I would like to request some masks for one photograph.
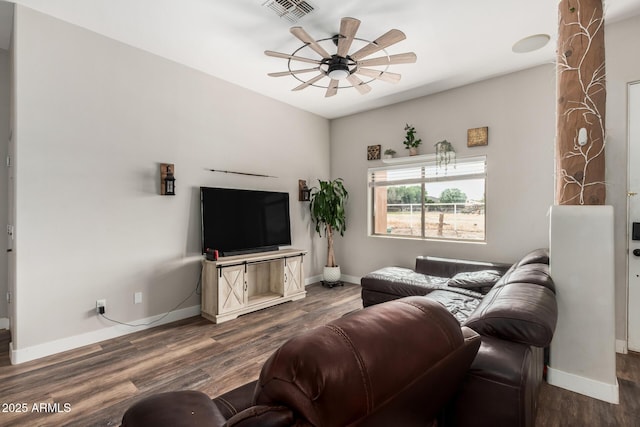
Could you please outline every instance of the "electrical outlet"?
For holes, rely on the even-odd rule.
[[[106,299],[96,300],[96,313],[101,315],[100,308],[103,308],[103,312],[102,314],[106,313]]]
[[[142,302],[142,292],[135,292],[134,295],[134,304],[141,304]]]

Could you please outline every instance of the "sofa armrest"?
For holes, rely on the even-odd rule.
[[[450,278],[459,273],[486,270],[496,270],[503,274],[512,266],[510,264],[487,262],[476,261],[426,256],[417,256],[416,261],[415,272],[427,275]]]
[[[257,382],[257,380],[255,380],[223,394],[211,400],[217,406],[221,414],[227,419],[229,419],[235,415],[252,406],[253,406],[253,397]]]

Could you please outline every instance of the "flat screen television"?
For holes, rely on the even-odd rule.
[[[206,249],[217,250],[220,256],[226,256],[274,250],[278,250],[280,246],[291,245],[289,202],[289,193],[225,188],[201,187],[202,253],[206,253]]]

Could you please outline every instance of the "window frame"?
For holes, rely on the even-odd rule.
[[[457,158],[445,168],[442,166],[438,167],[436,155],[427,155],[415,160],[411,159],[393,159],[384,166],[367,168],[367,232],[369,237],[375,237],[429,241],[442,241],[477,244],[486,244],[487,240],[487,181],[488,177],[487,156],[481,155]],[[448,182],[459,181],[469,179],[483,179],[484,211],[483,239],[428,236],[425,231],[425,221],[426,211],[424,202],[420,204],[420,236],[382,233],[376,233],[376,208],[375,187],[388,187],[398,185],[420,185],[422,201],[425,197],[425,188],[435,182]],[[388,171],[409,171],[417,168],[421,170],[419,178],[409,178],[394,180],[375,180],[375,174]],[[470,171],[466,173],[457,168],[462,165],[471,167]],[[437,171],[434,176],[433,170]],[[477,167],[482,164],[482,168]]]

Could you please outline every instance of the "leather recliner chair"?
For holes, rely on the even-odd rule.
[[[138,402],[128,409],[123,417],[122,427],[159,426],[365,426],[401,425],[405,427],[428,425],[450,399],[465,375],[480,346],[480,337],[469,328],[461,327],[455,318],[441,304],[422,297],[409,297],[363,309],[289,339],[265,363],[257,381],[240,387],[212,400],[201,392],[179,391],[153,395]]]

